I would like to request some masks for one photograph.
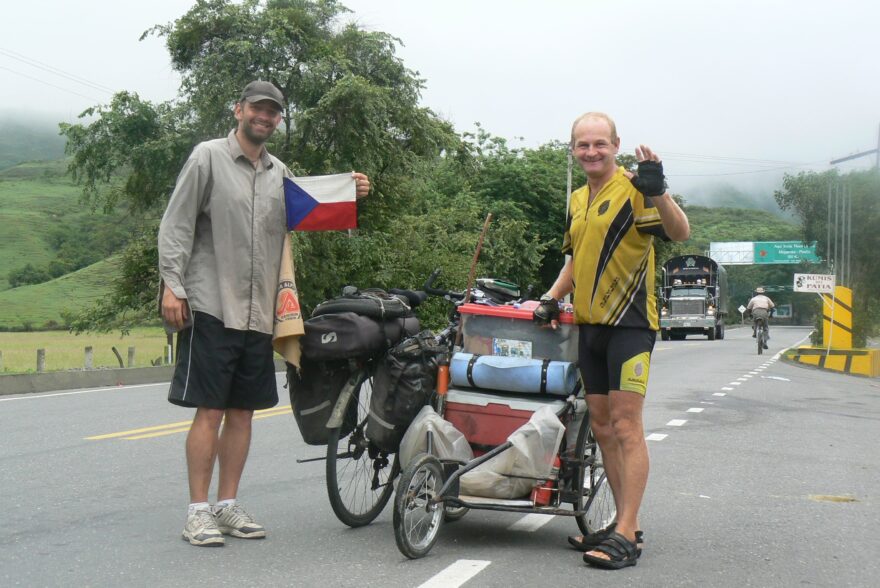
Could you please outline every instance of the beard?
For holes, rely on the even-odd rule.
[[[260,134],[255,130],[251,124],[245,123],[241,125],[242,131],[248,140],[256,145],[263,145],[272,135],[274,132],[274,128],[265,135]]]

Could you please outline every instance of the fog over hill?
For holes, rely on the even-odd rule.
[[[8,168],[25,161],[42,160],[55,160],[64,156],[65,138],[59,135],[58,126],[58,120],[49,115],[10,111],[0,111],[0,170]]]

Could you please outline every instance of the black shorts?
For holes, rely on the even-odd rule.
[[[201,312],[193,312],[193,325],[179,332],[177,340],[176,366],[168,397],[171,403],[187,407],[203,407],[217,409],[235,409],[258,410],[273,407],[278,403],[278,397],[271,335],[257,332],[228,329],[219,319]]]
[[[607,394],[611,390],[625,390],[645,395],[647,386],[651,356],[656,336],[653,330],[647,329],[616,327],[601,325],[580,324],[578,353],[579,367],[587,394]]]

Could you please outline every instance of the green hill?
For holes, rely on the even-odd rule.
[[[80,202],[81,190],[66,174],[66,160],[42,162],[28,162],[0,171],[0,226],[4,227],[0,235],[0,291],[10,288],[40,281],[32,276],[24,281],[18,274],[15,283],[10,283],[10,271],[20,271],[26,264],[41,272],[45,280],[85,267],[117,252],[128,239],[136,220],[130,217],[123,208],[109,215],[91,211]]]
[[[18,329],[28,325],[34,328],[43,328],[52,323],[63,324],[62,312],[79,312],[109,293],[111,289],[111,283],[116,274],[119,261],[117,256],[108,259],[42,284],[24,286],[0,292],[0,329]]]
[[[687,206],[686,211],[691,227],[691,238],[688,244],[697,246],[701,251],[708,251],[710,242],[751,241],[774,241],[797,240],[801,238],[800,227],[775,214],[762,210],[743,208],[711,208],[700,206]]]
[[[31,113],[4,111],[0,113],[0,170],[16,165],[24,161],[39,160],[54,160],[63,157],[66,138],[59,135],[58,120]]]
[[[55,257],[49,242],[49,237],[52,227],[59,223],[70,222],[72,216],[81,216],[88,213],[82,211],[78,201],[81,190],[63,175],[64,161],[51,162],[31,162],[0,171],[0,225],[3,229],[0,233],[0,291],[9,288],[7,278],[9,271],[28,263],[39,265],[47,263]]]

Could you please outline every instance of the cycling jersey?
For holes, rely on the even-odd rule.
[[[623,167],[619,167],[615,174],[589,202],[589,184],[572,193],[562,251],[572,255],[573,301],[575,321],[580,324],[594,324],[659,329],[654,286],[654,259],[653,240],[655,236],[667,239],[657,208],[647,204],[643,195],[636,190],[626,176]]]

